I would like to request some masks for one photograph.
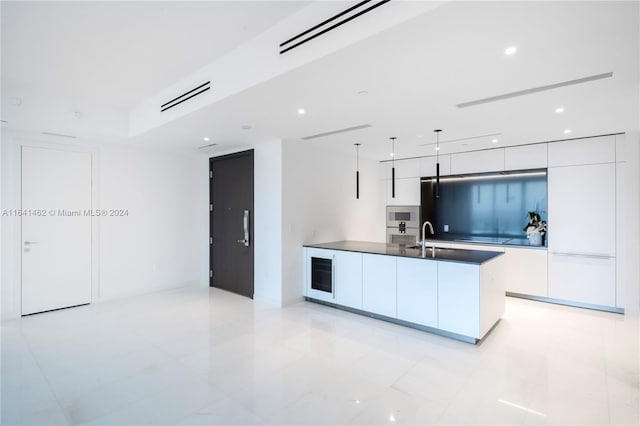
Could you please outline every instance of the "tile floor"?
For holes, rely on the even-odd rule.
[[[639,386],[638,319],[618,315],[508,298],[504,319],[479,347],[310,303],[302,303],[279,310],[219,290],[204,288],[187,288],[135,298],[42,314],[2,323],[1,397],[2,425],[27,425],[87,424],[100,425],[226,425],[271,424],[283,425],[500,424],[519,425],[558,424],[639,425]]]

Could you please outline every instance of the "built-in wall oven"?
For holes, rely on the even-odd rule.
[[[386,225],[387,243],[396,244],[415,245],[420,237],[420,206],[386,206]]]

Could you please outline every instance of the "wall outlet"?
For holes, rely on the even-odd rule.
[[[449,226],[450,225],[446,224],[444,226],[444,232],[449,232]]]

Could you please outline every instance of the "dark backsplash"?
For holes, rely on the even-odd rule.
[[[518,174],[512,177],[502,176],[496,179],[473,179],[473,175],[467,175],[471,179],[451,180],[440,180],[440,198],[435,198],[435,180],[421,183],[422,222],[429,220],[434,226],[437,238],[445,238],[449,235],[500,237],[525,237],[523,229],[528,220],[528,211],[537,211],[545,221],[547,217],[547,175],[524,175]],[[444,232],[444,224],[449,226],[448,234]]]

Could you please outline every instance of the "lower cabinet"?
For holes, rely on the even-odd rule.
[[[478,265],[438,261],[438,328],[443,330],[476,338],[480,338],[480,269]]]
[[[342,251],[335,251],[335,257],[334,258],[335,300],[338,304],[358,309],[362,309],[363,296],[362,255],[361,253]]]
[[[615,289],[616,273],[615,258],[609,257],[569,254],[549,253],[548,260],[548,275],[549,297],[559,299],[604,306],[615,306]]]
[[[362,292],[362,309],[369,312],[394,318],[396,317],[396,257],[383,255],[363,254],[362,257],[363,272],[362,281],[363,285]]]
[[[406,321],[434,328],[438,328],[438,276],[437,261],[426,261],[421,259],[397,258],[397,318]]]
[[[506,260],[506,288],[507,292],[544,297],[548,297],[547,278],[547,250],[537,249],[505,248]]]

